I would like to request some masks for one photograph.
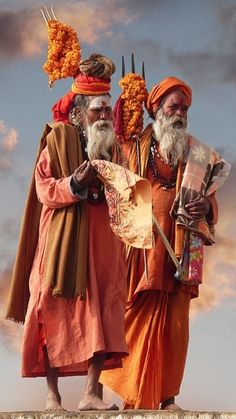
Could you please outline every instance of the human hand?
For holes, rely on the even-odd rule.
[[[92,165],[90,161],[86,161],[86,159],[75,171],[73,175],[74,178],[78,183],[81,187],[81,188],[85,188],[86,187],[95,180],[97,174],[96,169]]]
[[[210,208],[210,204],[206,197],[197,197],[191,201],[189,202],[191,203],[186,204],[185,208],[188,212],[193,218],[198,219],[205,217],[208,213]]]

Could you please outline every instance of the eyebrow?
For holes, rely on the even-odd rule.
[[[173,103],[168,106],[170,107],[175,107],[179,106],[178,103]],[[190,108],[186,105],[182,105],[182,107],[184,110],[188,110]]]

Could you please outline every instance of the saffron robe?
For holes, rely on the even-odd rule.
[[[50,222],[54,209],[74,204],[81,199],[74,196],[69,187],[70,177],[55,179],[52,174],[47,147],[41,153],[35,172],[36,188],[38,198],[43,205],[40,219],[38,243],[33,263],[29,282],[30,296],[25,320],[23,340],[22,361],[22,377],[46,376],[42,347],[46,343],[49,357],[50,365],[58,368],[59,376],[86,374],[88,369],[88,361],[96,353],[106,353],[105,369],[120,365],[120,359],[127,354],[127,349],[124,336],[124,320],[126,296],[126,285],[124,251],[124,245],[116,237],[110,228],[108,209],[105,200],[96,206],[87,202],[88,220],[88,260],[86,298],[83,302],[78,298],[64,298],[52,296],[52,290],[44,282],[45,252]]]
[[[175,279],[174,274],[176,269],[167,252],[161,237],[157,233],[154,227],[155,243],[155,248],[146,250],[148,276],[145,271],[143,250],[133,249],[127,255],[128,269],[128,297],[125,320],[125,326],[126,338],[129,354],[122,362],[123,368],[102,372],[100,381],[116,392],[124,399],[124,409],[158,409],[160,403],[178,394],[183,376],[187,353],[189,333],[189,317],[190,299],[198,296],[198,285],[186,285]],[[151,170],[147,165],[149,149],[141,140],[141,150],[146,149],[141,155],[141,161],[145,162],[142,168],[142,175],[150,180],[152,187],[153,212],[167,238],[173,246],[175,236],[175,223],[169,214],[176,196],[176,188],[164,190],[159,181],[153,177]],[[161,174],[167,178],[171,178],[171,167],[156,157],[156,163]],[[211,222],[215,224],[217,220],[217,204],[215,198],[211,195],[212,217]],[[130,167],[135,168],[135,162],[128,156]],[[148,132],[144,133],[150,139],[152,132],[149,126]]]

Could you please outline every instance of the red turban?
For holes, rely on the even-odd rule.
[[[53,116],[54,121],[58,122],[61,121],[65,123],[69,123],[68,116],[70,110],[73,102],[74,97],[78,94],[91,95],[95,96],[104,94],[108,93],[111,87],[110,84],[110,78],[104,79],[92,76],[88,76],[79,72],[74,78],[75,82],[71,85],[71,90],[60,99],[56,102],[52,108]]]
[[[147,98],[146,104],[146,108],[151,117],[154,117],[155,114],[163,97],[164,96],[168,93],[175,90],[179,90],[183,92],[186,96],[188,100],[188,106],[190,106],[192,101],[192,91],[190,87],[184,82],[181,80],[174,77],[168,77],[161,81],[160,83],[153,87]]]
[[[86,75],[82,73],[78,73],[75,77],[74,80],[76,81],[72,84],[71,91],[77,94],[92,95],[100,95],[105,94],[109,92],[111,88],[110,82],[110,78],[106,78],[106,79]]]

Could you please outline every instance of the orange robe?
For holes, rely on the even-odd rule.
[[[27,311],[24,329],[22,360],[22,375],[26,377],[45,376],[45,367],[42,349],[42,345],[46,344],[49,357],[50,365],[58,368],[59,376],[86,374],[88,367],[88,361],[94,354],[99,352],[107,354],[104,369],[120,365],[120,360],[127,352],[124,335],[124,319],[126,296],[126,285],[124,251],[124,245],[116,237],[110,228],[108,210],[106,202],[95,205],[88,203],[88,272],[86,296],[86,300],[82,302],[79,298],[71,299],[53,297],[50,288],[44,284],[44,253],[47,241],[47,235],[54,208],[60,208],[76,202],[80,199],[75,197],[70,190],[69,185],[70,178],[55,179],[52,175],[48,151],[46,147],[42,152],[36,168],[35,176],[38,199],[43,203],[43,207],[40,220],[39,238],[30,278],[30,298]]]
[[[161,238],[154,229],[155,239],[155,248],[146,251],[148,277],[146,277],[143,251],[138,249],[132,249],[128,257],[128,300],[125,321],[126,342],[128,346],[129,356],[122,361],[123,368],[110,371],[103,372],[101,376],[100,381],[119,394],[124,399],[124,409],[158,409],[160,403],[178,394],[183,376],[188,346],[189,328],[189,315],[190,299],[198,295],[198,286],[182,284],[173,277],[176,269],[168,254]],[[145,172],[152,185],[153,212],[167,238],[173,245],[175,230],[174,222],[170,215],[170,211],[176,195],[175,188],[164,190],[158,180],[154,179],[149,167]],[[156,157],[156,163],[161,174],[167,178],[171,177],[171,167]]]

